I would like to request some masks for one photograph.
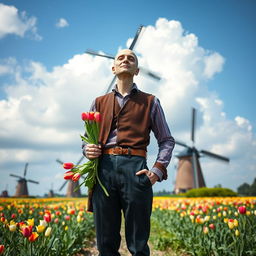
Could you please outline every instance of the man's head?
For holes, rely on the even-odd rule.
[[[132,50],[128,49],[124,49],[120,51],[119,51],[115,57],[115,59],[112,68],[113,73],[118,76],[118,75],[125,74],[133,76],[138,74],[139,73],[138,62],[137,56],[135,54]]]

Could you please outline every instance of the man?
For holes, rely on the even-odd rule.
[[[138,60],[134,52],[128,49],[123,49],[116,55],[112,69],[113,73],[117,76],[117,83],[112,92],[103,96],[96,98],[92,106],[92,111],[99,111],[102,117],[99,140],[99,145],[86,144],[83,152],[88,159],[100,158],[99,177],[109,194],[108,198],[98,183],[95,186],[92,198],[93,207],[96,230],[97,244],[100,256],[117,256],[120,245],[121,212],[123,211],[125,222],[125,233],[127,246],[131,254],[135,256],[150,255],[149,248],[147,244],[150,232],[150,218],[152,207],[152,186],[157,181],[161,181],[167,178],[167,172],[166,168],[170,161],[175,142],[170,132],[165,119],[163,111],[158,100],[155,96],[140,91],[133,82],[133,77],[139,73],[138,64]],[[146,159],[146,152],[149,141],[149,134],[152,129],[159,144],[159,151],[156,162],[151,170],[148,170]]]

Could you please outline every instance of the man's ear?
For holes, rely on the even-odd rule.
[[[116,67],[112,66],[112,73],[115,74],[115,68]]]
[[[140,70],[139,69],[138,67],[135,73],[136,77],[138,75]]]

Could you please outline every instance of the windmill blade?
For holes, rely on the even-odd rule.
[[[191,133],[191,139],[193,142],[194,144],[195,140],[195,129],[196,115],[196,109],[194,108],[192,108],[192,119],[191,130],[192,128]]]
[[[140,71],[141,71],[152,78],[159,81],[160,79],[161,81],[161,77],[150,71],[144,68],[140,67],[139,66]]]
[[[79,160],[76,165],[79,165],[82,161],[84,158],[83,154],[82,156]]]
[[[93,50],[88,49],[88,50],[85,51],[85,53],[95,56],[98,56],[107,58],[111,59],[115,59],[115,57],[111,55],[103,54],[101,54]]]
[[[62,165],[65,163],[61,161],[62,160],[56,159],[56,162],[60,163]]]
[[[65,180],[63,184],[60,188],[59,191],[61,191],[67,183],[68,181],[67,179],[66,182]]]
[[[204,154],[210,157],[217,158],[215,159],[221,160],[227,162],[231,161],[230,160],[229,158],[216,154],[205,150],[201,150],[200,153]]]
[[[130,50],[134,50],[133,49],[137,41],[142,30],[143,26],[141,25],[138,29],[134,38],[129,48]]]
[[[182,142],[178,141],[175,139],[175,144],[177,144],[184,147],[189,148],[191,148],[189,146]]]
[[[114,76],[106,91],[106,93],[110,92],[110,91],[114,84],[116,79],[116,76]]]
[[[23,179],[23,177],[17,175],[11,174],[10,175],[10,176],[15,177],[21,179]]]
[[[28,164],[28,163],[25,164],[24,173],[24,179],[25,177],[27,172]]]
[[[34,184],[39,184],[39,182],[32,180],[28,179],[30,180],[27,180],[27,182],[36,183]]]
[[[198,176],[198,169],[197,162],[197,158],[195,150],[195,148],[192,152],[192,165],[194,176],[194,187],[197,188],[199,187]]]

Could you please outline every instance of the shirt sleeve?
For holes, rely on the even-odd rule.
[[[159,181],[162,181],[163,179],[167,179],[167,169],[166,169],[170,162],[172,156],[172,152],[174,148],[175,144],[175,140],[172,136],[165,118],[165,116],[159,100],[156,96],[151,110],[151,116],[152,130],[157,140],[159,149],[158,152],[157,158],[155,163],[151,170],[154,173],[159,177]]]

